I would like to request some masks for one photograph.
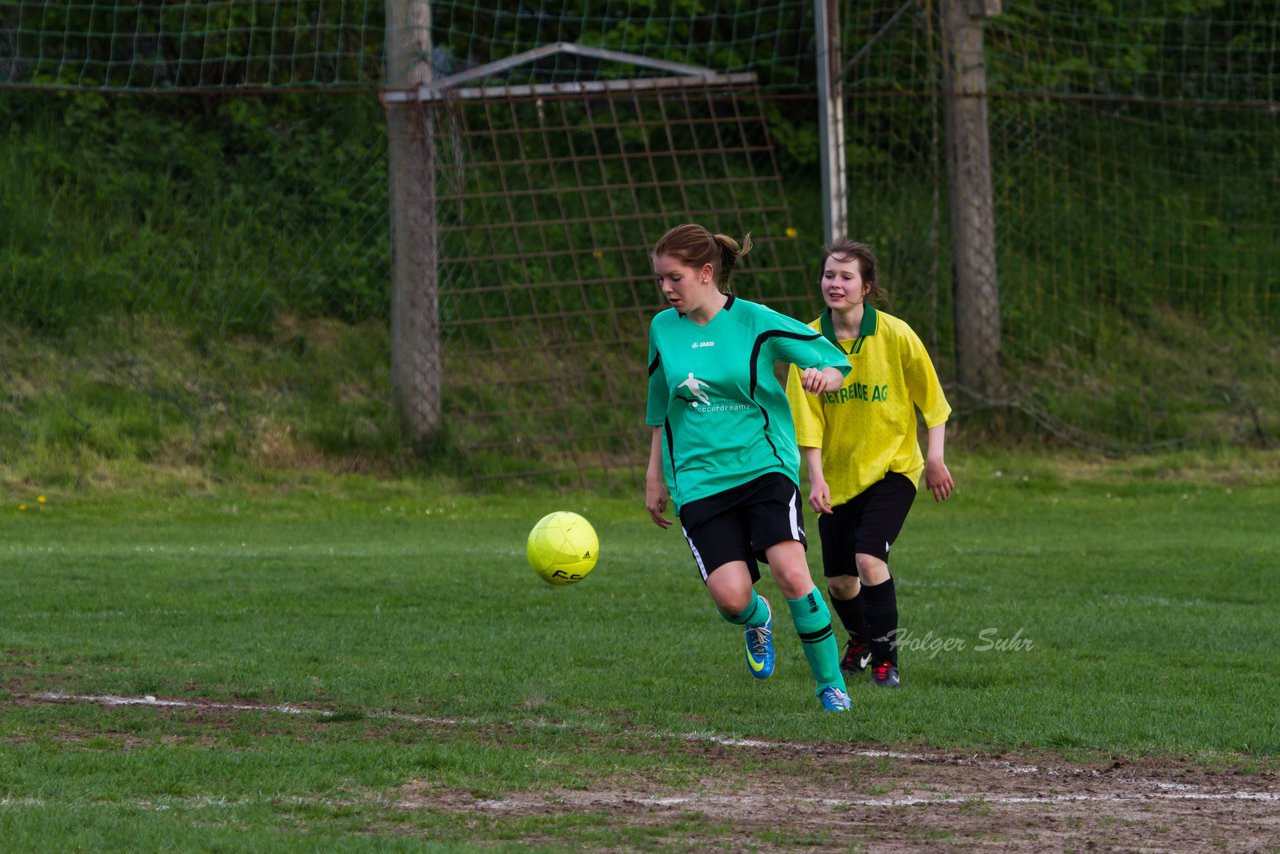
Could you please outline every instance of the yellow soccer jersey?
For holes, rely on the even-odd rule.
[[[823,474],[830,489],[833,506],[847,502],[891,472],[902,473],[918,485],[924,462],[917,436],[916,407],[920,409],[928,428],[946,421],[951,411],[925,346],[905,321],[866,305],[858,338],[836,341],[829,308],[808,326],[820,331],[846,353],[852,368],[841,389],[816,396],[805,393],[799,384],[799,371],[792,365],[787,388],[799,446],[822,448]]]

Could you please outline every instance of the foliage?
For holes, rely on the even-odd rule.
[[[1111,0],[1091,0],[1074,4],[1069,14],[1045,4],[1006,3],[1002,14],[987,23],[992,89],[1023,93],[1194,100],[1200,102],[1253,102],[1275,100],[1274,80],[1280,69],[1280,55],[1275,51],[1279,22],[1272,4],[1240,0],[1175,0],[1154,10],[1145,4],[1116,3]]]
[[[85,452],[109,459],[172,460],[191,438],[167,401],[190,392],[205,373],[192,357],[255,344],[286,349],[266,387],[298,385],[310,339],[281,330],[334,323],[384,331],[390,312],[385,129],[376,87],[382,6],[329,0],[266,12],[273,4],[211,4],[208,17],[178,37],[175,7],[129,6],[113,24],[104,7],[51,3],[5,5],[0,74],[45,91],[0,91],[0,330],[20,347],[95,340],[117,356],[106,335],[123,327],[149,331],[157,340],[121,337],[145,361],[163,362],[169,337],[188,342],[165,381],[118,389],[83,360],[40,406],[29,435],[8,424],[12,455],[48,448],[73,455],[80,422],[118,425],[120,442],[92,439]],[[986,24],[1005,368],[1018,401],[1113,448],[1128,442],[1273,442],[1277,431],[1276,286],[1280,183],[1275,157],[1275,100],[1277,21],[1270,5],[1234,0],[1183,0],[1160,7],[1092,1],[1080,5],[1012,3]],[[757,236],[749,294],[804,316],[817,304],[811,281],[795,271],[814,262],[821,237],[810,3],[682,2],[669,9],[647,0],[516,6],[489,1],[433,4],[436,74],[460,71],[558,40],[760,75],[765,120],[737,121],[733,99],[707,98],[676,122],[654,101],[527,99],[507,113],[489,103],[453,104],[440,124],[442,272],[446,376],[466,377],[469,359],[485,358],[490,385],[477,391],[459,380],[444,391],[454,441],[530,435],[519,459],[491,461],[503,473],[567,457],[581,441],[606,458],[631,453],[626,425],[602,440],[592,425],[626,423],[635,394],[625,372],[575,354],[640,341],[649,306],[645,245],[670,210],[695,210]],[[954,374],[937,3],[857,4],[844,19],[848,155],[852,230],[879,250],[896,312],[913,322],[948,380]],[[309,450],[329,459],[350,450],[395,466],[387,387],[371,384],[357,409],[325,417],[284,406]],[[632,73],[621,64],[563,55],[479,83],[610,79]],[[611,377],[576,414],[542,404],[546,387],[520,383],[536,369],[553,378],[572,368]],[[250,447],[249,432],[222,423],[192,457],[210,466]],[[315,52],[260,36],[339,16],[350,28],[317,28]],[[450,116],[495,141],[483,156],[451,152]],[[49,379],[5,353],[5,387]],[[344,81],[364,94],[240,91],[263,84],[296,91]],[[160,439],[139,423],[148,401],[158,404]],[[216,377],[218,406],[236,398],[231,373]],[[133,89],[190,87],[200,93],[141,95]],[[545,358],[519,356],[530,340],[548,348]],[[517,402],[518,426],[494,417]],[[735,156],[705,159],[702,154],[732,145]],[[107,38],[122,21],[137,37]],[[244,62],[196,60],[221,51]],[[640,157],[652,174],[634,181]]]
[[[125,484],[161,471],[197,491],[210,481],[281,470],[392,472],[410,467],[399,451],[399,434],[389,408],[389,355],[383,326],[282,317],[265,336],[206,335],[144,318],[101,321],[61,340],[0,327],[0,375],[4,392],[0,399],[0,490],[5,480],[30,480],[72,489],[95,483]]]
[[[302,3],[144,3],[88,4],[54,1],[8,3],[0,13],[5,35],[1,82],[92,89],[188,90],[253,86],[297,87],[356,82],[373,86],[381,77],[383,2],[379,0],[312,0]]]
[[[149,314],[210,326],[223,332],[266,331],[281,312],[359,321],[386,314],[386,233],[380,230],[371,240],[359,227],[371,218],[383,222],[386,203],[382,148],[385,133],[370,99],[330,98],[318,101],[301,96],[204,100],[64,93],[55,101],[36,93],[0,93],[0,122],[9,129],[2,163],[15,180],[15,193],[4,200],[16,213],[0,218],[0,243],[7,248],[0,278],[3,316],[49,334],[63,334],[106,313]]]

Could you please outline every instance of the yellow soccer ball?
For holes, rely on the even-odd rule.
[[[546,582],[558,585],[572,584],[582,580],[595,567],[598,557],[598,538],[592,526],[584,517],[570,511],[556,511],[545,516],[536,523],[528,536],[527,555],[530,566]]]

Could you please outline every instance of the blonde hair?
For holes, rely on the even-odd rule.
[[[731,294],[730,276],[738,260],[752,249],[750,233],[745,236],[741,245],[735,239],[723,234],[713,234],[698,224],[683,224],[670,229],[655,245],[651,254],[655,257],[665,255],[670,256],[686,266],[697,268],[710,264],[717,287],[722,293]]]

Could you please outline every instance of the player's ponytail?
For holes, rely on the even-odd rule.
[[[655,245],[652,252],[653,257],[668,255],[685,265],[696,268],[711,264],[717,287],[722,293],[731,294],[730,276],[738,260],[751,249],[752,244],[749,232],[741,244],[725,234],[713,234],[698,224],[683,224],[670,229]]]
[[[738,260],[749,252],[752,247],[751,235],[748,231],[741,245],[734,239],[724,234],[714,234],[714,240],[719,249],[720,257],[720,264],[716,266],[717,276],[717,286],[722,293],[729,294],[733,292],[730,282],[730,276]]]

